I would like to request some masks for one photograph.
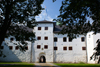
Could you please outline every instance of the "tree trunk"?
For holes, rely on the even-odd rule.
[[[9,27],[11,23],[11,19],[9,19],[10,9],[11,9],[11,5],[8,4],[8,0],[7,0],[7,4],[5,8],[6,12],[5,13],[5,19],[0,31],[0,48],[1,46],[1,45],[4,40],[7,30]]]

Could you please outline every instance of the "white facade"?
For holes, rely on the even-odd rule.
[[[68,36],[67,38],[67,34],[62,35],[62,34],[55,33],[54,31],[54,27],[55,27],[53,22],[43,21],[41,22],[37,23],[39,24],[32,30],[35,32],[36,38],[35,36],[36,41],[34,43],[28,42],[28,50],[27,48],[26,52],[21,52],[20,50],[16,50],[16,46],[17,45],[13,44],[14,42],[18,43],[17,42],[15,37],[13,42],[13,43],[11,41],[10,43],[10,37],[5,39],[5,40],[6,41],[1,45],[5,47],[2,49],[1,49],[6,56],[7,57],[0,57],[0,61],[5,61],[22,62],[43,62],[41,61],[48,62],[69,62],[76,63],[80,62],[91,63],[96,63],[92,60],[90,60],[90,55],[91,57],[94,51],[93,49],[96,45],[96,40],[99,39],[100,39],[100,35],[99,33],[95,35],[93,35],[93,32],[88,32],[86,38],[84,35],[80,35],[75,39],[73,39],[70,43]],[[10,46],[14,47],[11,49],[9,49],[9,45]],[[8,41],[8,44],[3,44],[6,42],[7,43]],[[55,42],[55,37],[57,38]],[[62,39],[65,38],[65,41]],[[83,37],[83,42],[82,40]]]

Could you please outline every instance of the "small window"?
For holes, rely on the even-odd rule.
[[[48,49],[48,45],[44,45],[44,48],[47,49]]]
[[[38,30],[41,30],[41,27],[38,27]]]
[[[4,49],[4,45],[3,47],[2,45],[0,49]]]
[[[69,47],[69,50],[72,50],[72,47]]]
[[[11,46],[9,46],[9,49],[12,50],[14,48]]]
[[[48,40],[48,37],[45,37],[44,40]]]
[[[10,38],[10,41],[13,41],[14,39],[15,38]]]
[[[57,50],[57,47],[54,47],[54,50]]]
[[[85,38],[83,37],[81,37],[81,41],[84,42],[85,40]]]
[[[37,49],[40,49],[42,47],[39,45],[37,45]]]
[[[69,37],[69,42],[72,42],[72,38]]]
[[[14,48],[17,50],[20,48],[17,46]]]
[[[86,50],[86,47],[82,47],[82,50]]]
[[[45,30],[48,30],[48,27],[45,27]]]
[[[41,37],[39,36],[36,38],[39,40],[41,40]]]
[[[66,37],[63,37],[63,42],[66,42]]]
[[[57,37],[54,37],[54,42],[57,42]]]
[[[28,50],[28,46],[25,46],[25,49]]]
[[[67,47],[63,47],[63,50],[67,50]]]

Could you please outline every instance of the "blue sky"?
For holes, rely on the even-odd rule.
[[[42,5],[43,8],[47,7],[46,8],[46,10],[44,10],[41,12],[42,13],[38,15],[40,16],[36,16],[36,21],[41,21],[45,19],[45,20],[52,21],[52,20],[58,18],[56,17],[60,14],[59,10],[62,4],[62,0],[57,0],[54,2],[51,0],[44,0],[43,4]],[[93,20],[90,18],[88,17],[87,16],[88,21],[89,19],[92,24]]]
[[[41,21],[45,19],[46,20],[51,21],[57,17],[60,13],[59,10],[62,2],[61,1],[63,0],[56,0],[56,2],[54,2],[51,0],[44,0],[44,4],[43,2],[42,7],[45,8],[46,6],[46,10],[43,10],[41,14],[38,16],[36,16],[36,21]]]

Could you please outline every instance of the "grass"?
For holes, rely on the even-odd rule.
[[[33,63],[21,62],[0,62],[0,67],[33,67],[35,65]]]
[[[74,64],[68,63],[70,64],[66,63],[53,63],[56,65],[63,67],[100,67],[100,64],[83,64],[77,63],[79,64]]]

